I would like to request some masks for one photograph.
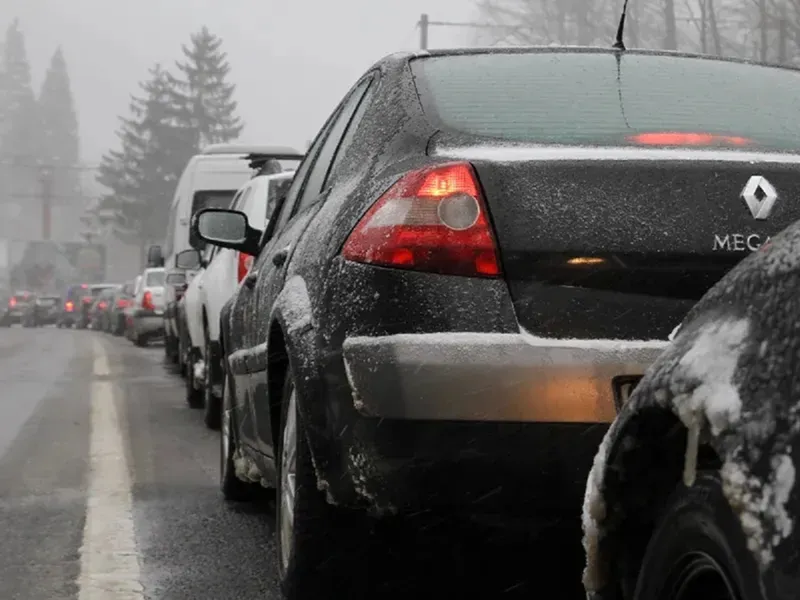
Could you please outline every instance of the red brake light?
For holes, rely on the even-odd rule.
[[[124,308],[128,306],[128,300],[124,299],[125,298],[121,298],[117,300],[117,307],[120,308]]]
[[[13,308],[17,304],[17,300],[16,297],[11,297],[9,300],[8,305]]]
[[[632,135],[627,137],[627,141],[643,145],[666,146],[708,146],[721,145],[746,146],[751,144],[753,140],[743,137],[718,135],[707,133],[679,132],[649,132]]]
[[[67,312],[71,312],[73,310],[74,306],[73,302],[71,301],[67,301],[65,304],[65,308]]]
[[[494,238],[485,204],[472,166],[468,163],[451,163],[422,169],[408,173],[393,185],[367,212],[350,235],[343,247],[342,254],[347,260],[384,266],[454,275],[496,277],[500,275],[500,265]]]
[[[245,253],[240,252],[238,255],[237,281],[240,282],[245,278],[251,267],[254,261],[254,257]]]
[[[88,284],[81,284],[81,289],[88,289]]]
[[[103,310],[107,307],[107,303],[104,301],[102,301],[98,303],[98,308],[102,310]]]
[[[142,308],[146,310],[154,310],[155,308],[152,298],[152,293],[149,291],[145,291],[142,301]]]
[[[83,297],[82,300],[83,304],[89,304],[92,302],[92,298],[90,297]]]

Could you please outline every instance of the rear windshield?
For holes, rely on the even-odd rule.
[[[558,52],[504,53],[435,57],[412,60],[412,68],[426,115],[443,128],[508,141],[565,145],[591,145],[720,146],[747,150],[796,151],[800,146],[800,73],[792,70],[717,60],[671,56],[628,54],[621,56],[619,70],[613,53]]]
[[[165,282],[165,271],[153,271],[146,274],[145,287],[156,287],[163,286]]]
[[[109,287],[92,287],[91,290],[91,296],[93,297],[97,297],[107,290],[112,289]]]

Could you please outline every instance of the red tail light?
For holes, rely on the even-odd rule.
[[[128,300],[121,298],[117,300],[117,307],[120,308],[126,308],[129,304]]]
[[[245,253],[240,252],[238,255],[237,281],[240,282],[245,278],[251,267],[253,263],[254,257]]]
[[[90,297],[83,297],[82,300],[83,304],[89,304],[92,302],[92,298]]]
[[[709,146],[720,145],[745,146],[753,143],[750,139],[738,136],[729,136],[706,133],[682,132],[647,132],[628,136],[627,141],[644,145],[665,146]]]
[[[72,301],[67,301],[65,304],[65,310],[68,312],[72,312],[74,308],[74,305]]]
[[[145,291],[142,301],[142,308],[146,310],[154,310],[155,308],[152,297],[152,293],[149,291]]]
[[[107,305],[108,304],[104,301],[102,301],[98,303],[98,307],[101,311],[102,310],[106,309]]]
[[[500,266],[494,238],[485,204],[472,166],[468,163],[452,163],[423,169],[406,174],[387,191],[364,216],[350,235],[342,250],[343,257],[352,261],[398,268],[467,276],[496,277],[500,275]]]
[[[17,304],[17,300],[15,297],[11,297],[8,302],[9,307],[13,308]]]

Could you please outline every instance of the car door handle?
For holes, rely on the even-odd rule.
[[[286,247],[278,251],[273,255],[272,260],[273,264],[277,267],[282,267],[285,263],[288,257],[290,249],[290,246],[286,246]]]
[[[250,271],[247,275],[244,280],[244,284],[247,288],[252,289],[257,281],[258,275],[258,271]]]

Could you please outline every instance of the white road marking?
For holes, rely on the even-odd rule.
[[[91,411],[90,460],[87,508],[81,551],[81,572],[79,578],[79,600],[142,600],[144,596],[141,582],[132,511],[132,488],[121,427],[115,404],[114,387],[111,381],[94,381],[91,388]],[[106,376],[110,374],[107,354],[98,340],[94,340],[94,376]]]

